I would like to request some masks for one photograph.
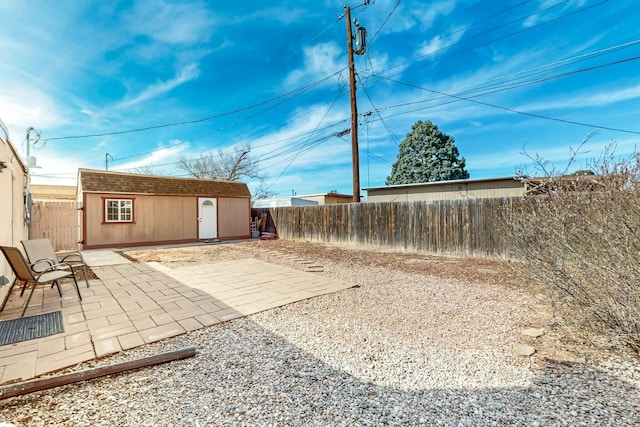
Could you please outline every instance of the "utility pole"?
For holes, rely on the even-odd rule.
[[[347,30],[347,44],[349,71],[350,89],[351,113],[352,158],[353,180],[353,202],[360,202],[360,188],[359,165],[358,132],[358,120],[356,96],[356,85],[355,74],[354,57],[353,42],[350,7],[344,5]]]
[[[105,156],[105,171],[108,171],[108,164],[109,158],[112,162],[113,161],[113,157],[108,153],[106,153]]]

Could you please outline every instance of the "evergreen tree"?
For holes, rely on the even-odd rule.
[[[465,169],[465,159],[461,157],[457,148],[454,143],[454,138],[439,131],[438,127],[430,121],[418,121],[412,126],[412,130],[400,144],[397,161],[393,164],[391,174],[386,180],[386,185],[393,185],[450,180],[463,179],[469,179],[469,173]]]

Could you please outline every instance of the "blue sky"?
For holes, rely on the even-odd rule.
[[[351,135],[340,135],[350,127],[350,112],[344,3],[331,0],[263,2],[141,0],[137,1],[6,0],[0,3],[0,117],[9,129],[12,143],[24,155],[26,127],[40,130],[40,141],[29,150],[38,159],[32,183],[74,185],[78,167],[104,169],[107,158],[109,170],[132,171],[141,168],[163,175],[186,176],[177,166],[178,160],[228,150],[248,142],[265,178],[264,186],[280,196],[329,192],[352,194]],[[514,175],[515,167],[525,165],[530,173],[535,172],[523,150],[564,167],[571,152],[589,134],[600,129],[584,146],[573,169],[579,169],[613,142],[619,156],[634,152],[640,136],[640,49],[639,2],[590,0],[462,1],[375,0],[368,5],[348,1],[353,18],[368,30],[368,51],[356,59],[361,188],[382,186],[397,156],[399,144],[417,120],[431,120],[454,139],[472,179]],[[247,180],[251,189],[259,183]]]

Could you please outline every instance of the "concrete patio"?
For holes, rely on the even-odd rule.
[[[30,316],[59,310],[63,313],[64,332],[46,337],[0,346],[0,384],[23,381],[86,361],[94,359],[279,306],[348,288],[350,284],[344,283],[309,272],[301,271],[251,259],[217,262],[205,265],[172,270],[157,263],[134,263],[109,250],[83,251],[86,262],[99,279],[91,281],[88,289],[84,281],[78,281],[83,300],[79,302],[72,283],[62,283],[63,297],[59,296],[55,288],[41,286],[36,290],[25,315]],[[0,321],[18,318],[27,296],[20,297],[20,286],[15,286],[5,308],[0,314]]]

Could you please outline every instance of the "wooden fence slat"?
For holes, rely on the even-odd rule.
[[[77,250],[78,246],[78,219],[77,202],[72,200],[36,200],[32,207],[32,223],[29,227],[29,239],[46,238],[50,239],[56,251],[65,250]]]

